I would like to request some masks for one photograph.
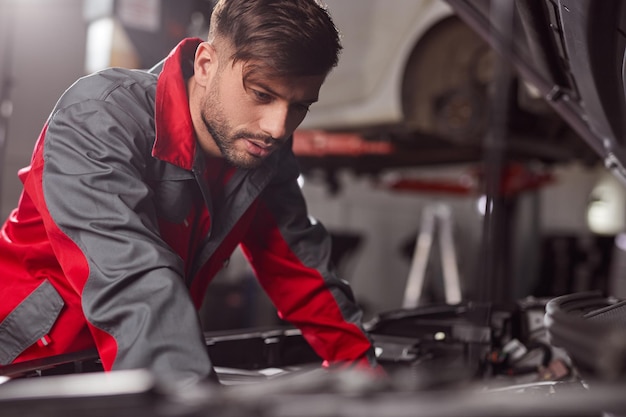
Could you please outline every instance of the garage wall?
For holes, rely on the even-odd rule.
[[[28,164],[32,149],[43,124],[60,94],[77,78],[83,74],[85,43],[85,28],[82,15],[82,0],[2,0],[0,4],[0,25],[4,28],[0,32],[0,44],[2,48],[0,61],[5,63],[8,39],[6,33],[7,29],[12,28],[12,41],[9,48],[11,65],[9,74],[3,72],[4,64],[0,66],[0,77],[11,77],[13,86],[11,93],[13,104],[13,113],[9,121],[8,132],[8,141],[5,158],[2,162],[2,187],[1,212],[3,220],[18,201],[21,185],[17,177],[17,170]]]
[[[345,171],[339,178],[342,188],[340,194],[330,195],[327,186],[321,181],[306,181],[303,190],[309,204],[310,214],[321,221],[332,232],[348,232],[361,236],[362,242],[358,249],[347,262],[343,277],[352,283],[357,297],[367,310],[374,312],[400,308],[411,264],[412,249],[421,226],[423,209],[429,205],[444,204],[451,209],[457,257],[465,291],[471,292],[473,287],[471,282],[478,266],[478,254],[482,225],[482,217],[477,209],[476,197],[456,196],[433,193],[420,193],[391,191],[367,176],[359,177]],[[440,278],[432,273],[440,270],[440,259],[438,255],[438,240],[434,240],[430,254],[425,292],[436,298],[443,299],[443,291]],[[431,174],[435,179],[442,170]],[[457,168],[450,171],[463,172]]]
[[[372,312],[377,312],[400,308],[410,268],[411,260],[403,250],[419,232],[424,208],[435,203],[448,205],[453,215],[455,249],[464,296],[475,300],[478,294],[482,258],[480,252],[483,218],[478,209],[477,196],[450,195],[434,193],[410,193],[389,191],[369,177],[357,177],[345,171],[339,178],[343,191],[337,195],[331,195],[323,181],[307,181],[303,189],[309,203],[310,214],[323,222],[329,230],[355,233],[363,236],[363,243],[350,260],[345,278],[353,284],[358,299]],[[560,167],[554,171],[554,181],[538,190],[519,195],[515,217],[510,219],[514,225],[515,241],[512,245],[512,273],[508,287],[515,298],[526,297],[537,284],[540,252],[538,234],[590,235],[585,218],[589,195],[602,170],[586,168],[573,164]],[[441,281],[440,259],[436,240],[430,253],[424,294],[438,302],[444,299]],[[444,179],[467,173],[472,167],[457,166],[415,170],[413,175],[434,179]]]

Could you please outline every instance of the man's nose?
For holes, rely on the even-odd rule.
[[[288,126],[289,116],[289,110],[288,106],[278,105],[267,107],[263,115],[261,122],[261,130],[275,139],[280,140],[286,136],[289,128]]]

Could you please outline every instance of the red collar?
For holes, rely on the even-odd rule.
[[[188,170],[192,169],[194,154],[196,147],[196,138],[190,114],[186,82],[183,73],[183,66],[193,61],[197,47],[203,41],[198,38],[188,38],[180,42],[166,58],[157,83],[155,111],[156,137],[152,152],[153,156]]]

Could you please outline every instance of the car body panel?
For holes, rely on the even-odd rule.
[[[626,44],[623,31],[625,16],[624,3],[617,0],[598,1],[588,0],[546,0],[539,2],[521,0],[514,3],[516,16],[522,23],[515,31],[512,45],[502,44],[506,34],[496,29],[497,24],[488,13],[495,6],[504,3],[466,0],[448,0],[449,4],[462,19],[482,36],[506,61],[511,63],[522,78],[533,85],[558,114],[572,127],[613,173],[626,183],[626,150],[624,146],[625,125],[623,116],[626,105],[624,97],[624,48]]]
[[[438,0],[395,0],[391,3],[387,0],[328,0],[327,5],[341,34],[343,47],[339,65],[330,74],[320,93],[320,101],[314,104],[302,125],[303,129],[339,129],[362,128],[366,126],[399,123],[402,119],[401,90],[405,67],[410,55],[421,36],[439,21],[452,15],[452,10],[445,2]]]

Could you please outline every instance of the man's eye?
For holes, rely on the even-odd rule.
[[[272,97],[268,94],[257,90],[252,90],[254,95],[256,99],[262,102],[270,102]]]

